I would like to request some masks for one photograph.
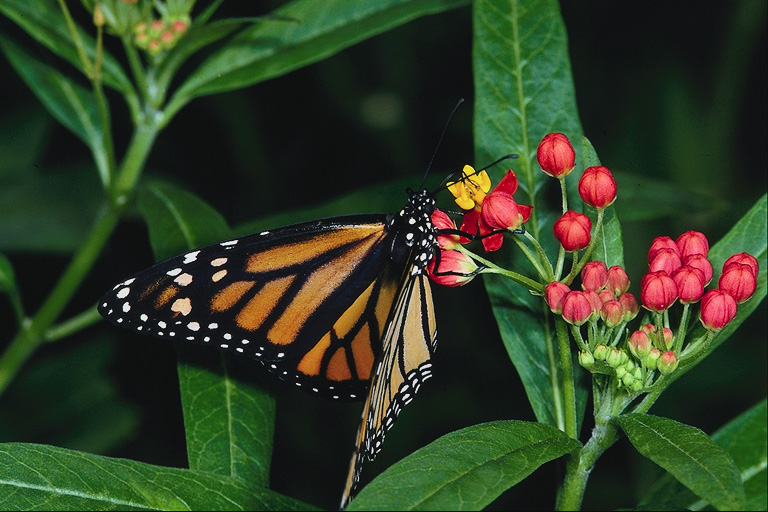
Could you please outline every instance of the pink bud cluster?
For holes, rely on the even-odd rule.
[[[609,327],[616,327],[631,320],[637,315],[639,308],[636,298],[628,291],[630,282],[624,269],[618,265],[607,268],[602,261],[593,261],[585,265],[581,272],[581,290],[572,290],[567,284],[557,281],[548,284],[545,289],[545,299],[553,312],[562,316],[565,321],[573,325],[581,325],[588,321],[596,321],[600,319]]]
[[[712,280],[713,270],[708,258],[709,244],[707,238],[702,233],[690,230],[682,234],[675,240],[667,236],[657,237],[652,243],[648,253],[649,271],[641,280],[641,300],[644,307],[651,311],[660,312],[666,311],[677,300],[684,304],[691,304],[701,300],[701,321],[707,329],[717,331],[721,329],[735,317],[737,304],[746,301],[756,290],[758,264],[754,257],[746,253],[742,253],[731,256],[725,263],[718,284],[718,288],[705,292],[705,288]]]
[[[134,39],[136,46],[147,51],[153,55],[158,53],[163,50],[167,50],[173,47],[178,41],[188,30],[191,21],[187,18],[180,18],[171,20],[154,19],[149,21],[140,21],[134,28]]]

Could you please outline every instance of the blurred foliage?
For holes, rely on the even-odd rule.
[[[626,265],[635,282],[644,270],[647,248],[653,237],[697,229],[716,241],[766,192],[766,4],[764,0],[713,3],[563,2],[582,127],[604,163],[616,172],[621,192],[617,209],[624,231]],[[150,176],[182,183],[219,210],[238,233],[264,215],[316,206],[358,189],[397,180],[419,186],[449,112],[459,98],[472,98],[470,7],[422,18],[344,51],[324,61],[254,87],[195,100],[161,134],[147,164]],[[0,400],[0,410],[14,410],[14,418],[0,418],[1,440],[42,442],[179,467],[186,464],[174,355],[171,345],[120,333],[100,323],[71,345],[45,347]],[[99,188],[88,150],[74,135],[55,123],[5,60],[0,62],[0,217],[12,218],[17,203],[39,204],[41,216],[26,216],[0,234],[0,248],[12,261],[27,310],[35,309],[88,229]],[[435,376],[401,417],[377,460],[364,469],[364,482],[418,447],[456,428],[494,419],[535,419],[504,350],[481,283],[456,290],[435,290],[440,337]],[[275,384],[254,365],[254,380],[263,381],[277,394],[277,419],[271,488],[323,507],[336,507],[359,414],[359,405],[327,403]],[[766,307],[763,303],[733,339],[667,391],[652,411],[711,432],[766,396]],[[660,472],[622,441],[602,458],[590,481],[584,508],[601,509],[631,506]],[[119,227],[106,252],[68,312],[79,312],[119,278],[153,262],[145,226],[130,219]],[[473,157],[471,100],[451,120],[427,180],[433,184]],[[552,508],[556,468],[550,464],[489,506],[498,510]],[[82,216],[65,210],[50,221],[58,196],[81,197]],[[369,211],[372,205],[341,201],[322,211],[329,215]],[[130,126],[126,111],[113,111],[117,141],[125,140]],[[252,3],[223,3],[223,14],[254,16]],[[382,192],[385,211],[399,207],[406,196]],[[21,168],[34,177],[19,184],[5,170]],[[19,29],[1,18],[0,34],[22,37]],[[275,220],[275,225],[316,216],[305,211]],[[11,305],[0,301],[0,319],[13,315]],[[257,8],[268,13],[278,2],[260,2]],[[643,205],[622,213],[622,202]],[[76,376],[71,367],[91,369]],[[635,497],[623,494],[634,484]],[[13,334],[3,333],[0,346]]]

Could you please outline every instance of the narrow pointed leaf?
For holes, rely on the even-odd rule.
[[[712,435],[712,440],[729,453],[740,470],[745,489],[747,500],[745,510],[765,510],[768,497],[768,483],[766,466],[768,459],[768,430],[767,401],[763,400],[728,423]],[[645,494],[641,503],[646,508],[662,506],[668,509],[690,509],[701,508],[700,504],[701,500],[667,473]]]
[[[305,510],[312,507],[241,479],[221,476],[213,473],[157,466],[131,460],[111,458],[45,445],[8,443],[0,445],[0,507],[4,510]]]
[[[718,446],[701,430],[666,418],[643,414],[629,414],[620,416],[616,420],[635,448],[644,456],[663,468],[689,489],[719,510],[742,510],[746,502],[746,498],[740,472],[727,452]]]
[[[99,115],[96,99],[92,92],[80,86],[53,68],[32,57],[6,38],[0,36],[0,46],[16,70],[50,113],[89,147],[100,171],[104,174],[108,167],[106,160],[107,153],[104,137],[104,132]],[[107,179],[103,175],[102,182]]]
[[[581,445],[560,431],[547,425],[520,421],[497,421],[469,427],[446,435],[390,467],[365,487],[349,505],[348,510],[480,510],[495,500],[500,494],[525,478],[545,463],[577,449]]]
[[[476,162],[488,162],[511,152],[521,155],[512,165],[520,181],[520,189],[514,197],[519,203],[534,205],[533,217],[525,227],[550,250],[550,259],[556,254],[553,237],[549,235],[559,212],[546,211],[539,201],[540,190],[545,186],[558,187],[556,181],[541,172],[535,159],[537,146],[547,132],[564,132],[572,142],[581,140],[582,132],[577,113],[569,60],[566,32],[557,2],[550,0],[541,1],[481,0],[473,3],[474,35],[473,63],[475,79],[475,131]],[[554,330],[548,326],[546,311],[539,297],[532,297],[527,289],[503,279],[486,279],[486,285],[505,346],[521,378],[538,421],[554,425],[560,424],[562,406],[558,405],[554,388],[559,386],[559,359],[554,348]],[[518,269],[531,268],[514,247],[503,254],[501,266]],[[580,386],[577,392],[578,410],[583,410],[586,390]],[[489,171],[496,183],[507,167],[497,166]],[[581,155],[578,150],[576,169],[580,168]],[[531,270],[529,277],[543,281]]]
[[[79,55],[73,42],[65,19],[57,2],[53,0],[3,0],[0,4],[0,11],[24,29],[32,37],[51,51],[66,60],[76,68],[83,71]],[[103,82],[107,85],[114,88],[131,97],[131,101],[135,102],[135,92],[131,83],[116,59],[104,50],[101,74]],[[78,27],[80,37],[90,61],[94,61],[96,44],[94,39],[87,33]]]
[[[169,106],[169,111],[174,112],[194,97],[245,87],[280,75],[330,56],[365,39],[424,15],[437,13],[467,4],[468,0],[363,0],[352,3],[347,0],[328,0],[321,2],[313,0],[295,0],[274,12],[276,19],[265,20],[240,33],[207,59],[177,91]]]

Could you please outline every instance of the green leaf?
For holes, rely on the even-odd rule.
[[[230,237],[230,231],[223,216],[195,195],[173,185],[157,182],[153,182],[140,187],[138,195],[138,206],[148,225],[151,245],[157,261],[165,259],[185,251],[226,239]]]
[[[580,446],[579,442],[566,436],[563,432],[547,425],[520,421],[496,421],[466,428],[447,434],[390,467],[365,487],[349,505],[346,510],[480,510],[495,500],[500,494],[524,479],[543,464],[573,451]]]
[[[327,0],[323,2],[312,0],[295,0],[277,10],[274,15],[285,19],[263,21],[240,33],[202,63],[175,93],[168,106],[168,112],[174,113],[193,98],[245,87],[289,72],[332,55],[365,39],[424,15],[439,13],[468,3],[468,0],[362,0],[352,3],[347,0]]]
[[[180,358],[178,369],[186,434],[189,468],[239,478],[268,488],[275,415],[275,401],[267,392],[249,383],[255,361],[244,361],[240,364],[227,359],[221,351],[201,349],[197,347],[179,346]]]
[[[742,510],[746,501],[741,475],[733,460],[727,452],[718,446],[701,430],[666,418],[643,414],[628,414],[619,416],[616,420],[631,442],[640,453],[663,468],[693,492],[710,503],[719,510]]]
[[[544,240],[559,212],[547,209],[540,197],[543,185],[556,187],[558,183],[540,171],[535,160],[537,146],[547,132],[563,132],[573,141],[581,140],[582,130],[578,119],[568,54],[566,33],[557,2],[551,0],[541,1],[481,0],[474,3],[474,34],[473,61],[475,80],[475,161],[491,161],[501,155],[513,152],[521,156],[513,165],[521,184],[515,200],[534,206],[534,214],[525,227],[539,240]],[[486,279],[486,285],[506,348],[522,380],[537,418],[540,422],[557,425],[561,406],[556,402],[554,387],[559,387],[559,359],[552,330],[542,301],[520,286],[510,285],[503,279]],[[525,261],[514,247],[496,261],[504,267],[522,269]],[[586,390],[582,385],[578,388],[579,408],[583,409]],[[489,169],[497,182],[502,170]]]
[[[98,169],[102,174],[102,181],[106,182],[106,174],[108,167],[106,146],[104,136],[104,128],[101,123],[97,102],[93,93],[80,86],[56,70],[29,55],[13,42],[0,35],[0,46],[16,70],[50,113],[60,122],[77,136],[90,148]]]
[[[83,72],[79,55],[75,46],[72,41],[66,21],[57,2],[52,0],[3,0],[0,4],[0,11],[26,31],[32,37],[47,48],[67,61]],[[123,71],[117,60],[105,51],[103,55],[101,75],[104,83],[120,91],[129,98],[131,102],[136,102],[136,94],[130,81]],[[95,40],[87,33],[78,27],[79,35],[89,59],[93,62],[96,48]],[[20,43],[16,41],[13,44],[17,49]]]
[[[11,262],[7,258],[4,254],[0,253],[0,293],[8,293],[17,294],[18,292],[15,276]]]
[[[156,466],[131,460],[110,458],[44,445],[6,443],[0,445],[0,508],[7,510],[263,510],[308,510],[310,506],[238,478],[225,477],[212,473]]]
[[[765,510],[768,497],[768,484],[766,466],[768,459],[768,432],[767,403],[765,399],[728,423],[712,435],[712,440],[730,454],[741,473],[741,477],[744,484],[747,500],[745,510]],[[677,509],[701,509],[702,505],[699,499],[670,475],[666,474],[644,495],[641,505],[653,506],[660,505]]]

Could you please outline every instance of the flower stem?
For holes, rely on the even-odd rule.
[[[609,385],[602,397],[599,408],[595,415],[595,425],[590,438],[584,446],[572,453],[566,467],[566,473],[564,481],[557,497],[556,510],[571,511],[580,509],[589,476],[599,458],[615,441],[617,437],[617,430],[611,421],[613,414],[613,394]]]
[[[103,209],[86,241],[80,248],[56,285],[35,316],[24,321],[19,332],[14,338],[0,359],[0,394],[5,389],[24,363],[45,339],[45,333],[65,307],[91,267],[114,228],[119,218],[120,208],[109,207]]]
[[[561,316],[557,316],[555,319],[562,376],[563,403],[564,413],[564,431],[570,438],[578,439],[577,426],[575,389],[572,356],[568,331],[568,326]]]

